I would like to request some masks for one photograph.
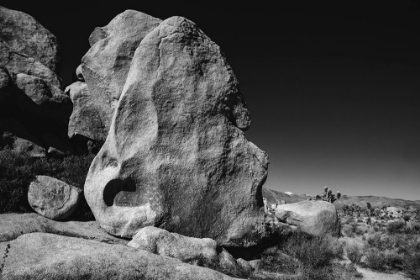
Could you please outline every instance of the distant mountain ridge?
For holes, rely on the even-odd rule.
[[[409,200],[389,198],[385,197],[373,196],[350,196],[343,194],[341,198],[333,203],[339,210],[345,205],[350,205],[354,204],[359,206],[363,208],[367,208],[367,202],[369,202],[373,208],[381,208],[385,206],[405,207],[410,206],[414,207],[415,209],[420,210],[420,200],[411,201]],[[271,204],[280,203],[283,199],[287,203],[293,203],[305,200],[312,196],[305,194],[294,194],[290,195],[286,193],[271,189],[263,188],[262,191],[263,197],[266,198],[268,203]]]

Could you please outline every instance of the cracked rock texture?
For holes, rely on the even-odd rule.
[[[144,226],[154,226],[187,236],[202,238],[206,237],[214,239],[219,245],[243,247],[255,245],[264,233],[264,215],[261,189],[267,175],[268,155],[246,139],[243,131],[250,127],[250,117],[246,104],[238,88],[238,82],[219,47],[213,42],[193,22],[181,17],[173,17],[164,21],[144,37],[134,54],[121,95],[114,114],[106,142],[92,163],[85,184],[85,197],[97,220],[106,231],[117,236],[132,237]]]

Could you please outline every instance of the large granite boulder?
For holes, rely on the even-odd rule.
[[[62,181],[48,176],[38,175],[35,180],[31,182],[28,192],[28,201],[30,206],[37,212],[45,217],[55,220],[63,220],[71,216],[77,208],[79,201],[79,197],[82,191],[81,190]]]
[[[46,29],[30,16],[24,13],[0,7],[0,149],[11,149],[18,152],[24,152],[33,157],[58,156],[73,153],[72,145],[67,135],[67,127],[69,118],[72,111],[72,104],[70,99],[62,90],[62,81],[58,76],[61,63],[61,58],[56,38]],[[7,120],[13,120],[12,124]],[[19,126],[10,125],[13,124],[19,124]]]
[[[143,13],[131,10],[128,10],[116,16],[106,27],[97,27],[90,36],[89,41],[91,45],[90,49],[82,59],[82,67],[76,70],[76,75],[78,80],[85,79],[88,89],[83,96],[74,103],[74,109],[69,126],[69,136],[80,135],[99,142],[102,144],[105,140],[107,136],[111,122],[112,116],[126,80],[127,74],[135,51],[142,40],[149,32],[159,25],[161,20],[152,17]]]
[[[298,230],[317,236],[322,236],[327,234],[334,235],[340,235],[340,223],[335,206],[331,203],[324,201],[300,201],[302,202],[287,204],[277,205],[275,212],[275,216],[282,222],[292,225],[297,226]]]
[[[56,37],[31,16],[22,12],[9,9],[0,6],[0,40],[17,52],[33,58],[47,67],[57,74],[61,66],[62,59],[59,50]]]
[[[219,47],[213,42],[193,23],[181,17],[173,17],[164,21],[144,38],[135,52],[123,91],[115,112],[106,142],[92,163],[85,184],[85,195],[95,217],[106,231],[117,236],[132,237],[144,226],[154,226],[187,236],[202,238],[207,237],[216,240],[219,245],[244,247],[254,245],[264,233],[264,216],[261,188],[267,176],[268,155],[245,138],[244,132],[250,125],[249,113],[245,102],[238,89],[238,82]]]
[[[193,263],[211,264],[216,262],[218,258],[217,247],[217,243],[213,240],[209,238],[197,238],[189,237],[169,232],[163,229],[148,226],[140,230],[127,245],[134,248],[151,252],[158,255],[176,258],[184,262]]]
[[[0,276],[1,280],[42,279],[68,280],[75,279],[127,279],[164,280],[168,279],[177,280],[222,280],[235,279],[213,270],[184,263],[176,259],[157,255],[144,251],[117,244],[112,245],[90,240],[43,233],[30,233],[19,237],[15,240],[7,243],[0,243],[0,252],[5,255],[0,260]]]

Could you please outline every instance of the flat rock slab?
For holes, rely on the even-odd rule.
[[[75,221],[65,222],[61,222],[50,220],[44,217],[34,213],[29,214],[0,214],[0,242],[12,241],[22,235],[35,232],[48,233],[75,237],[92,240],[112,244],[127,244],[129,240],[120,239],[108,234],[102,230],[96,221],[82,222]]]
[[[36,179],[30,183],[28,194],[28,201],[30,206],[38,213],[50,219],[61,220],[68,218],[77,208],[79,200],[82,190],[81,190],[62,181],[48,176],[36,176]]]
[[[0,253],[3,257],[0,261],[0,267],[4,267],[0,276],[1,280],[42,279],[68,280],[73,279],[135,279],[156,280],[160,279],[185,280],[222,280],[235,279],[210,269],[187,264],[172,258],[160,256],[144,251],[121,245],[112,245],[94,241],[43,233],[32,233],[24,235],[9,243],[0,243]]]

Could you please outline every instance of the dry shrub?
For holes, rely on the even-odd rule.
[[[363,248],[360,246],[356,244],[346,244],[346,250],[347,256],[351,262],[355,264],[359,264],[363,255]]]

